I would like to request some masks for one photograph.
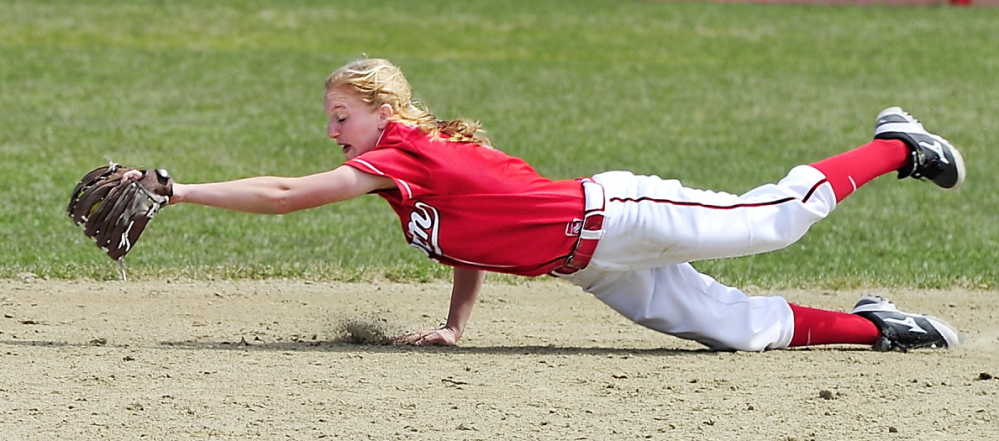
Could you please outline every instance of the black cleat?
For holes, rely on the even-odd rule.
[[[911,349],[932,348],[950,348],[962,343],[962,337],[956,330],[937,318],[927,315],[906,313],[899,311],[893,303],[882,297],[869,295],[865,295],[857,303],[852,312],[873,322],[881,332],[882,336],[872,349],[880,351],[900,350],[905,352]]]
[[[899,170],[898,179],[909,177],[919,179],[928,179],[944,189],[955,189],[961,186],[965,179],[966,171],[963,159],[959,151],[944,138],[928,132],[919,121],[899,107],[891,107],[881,111],[878,115],[875,130],[875,139],[895,139],[903,141],[910,147],[912,163]]]

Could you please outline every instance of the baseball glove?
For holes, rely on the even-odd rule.
[[[85,235],[93,239],[97,246],[105,250],[110,258],[119,262],[132,248],[144,230],[147,224],[163,205],[167,205],[172,194],[173,181],[166,170],[158,169],[152,172],[145,170],[136,170],[142,177],[137,179],[123,179],[126,173],[135,169],[122,166],[112,162],[110,165],[98,168],[86,174],[75,187],[66,211],[76,224],[84,228]]]

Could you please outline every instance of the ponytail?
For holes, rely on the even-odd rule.
[[[433,113],[414,104],[410,86],[400,69],[385,59],[360,59],[347,64],[333,72],[327,79],[325,84],[327,92],[336,87],[343,87],[356,93],[362,101],[376,108],[386,103],[394,109],[392,120],[415,126],[434,139],[445,139],[452,142],[472,143],[491,147],[491,141],[485,136],[479,122],[465,119],[439,120]]]

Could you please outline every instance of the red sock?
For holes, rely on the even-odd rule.
[[[874,323],[858,315],[810,308],[790,304],[794,318],[794,333],[789,347],[818,345],[825,344],[852,344],[873,345],[881,335],[879,330]]]
[[[868,144],[810,165],[824,174],[832,186],[838,203],[858,188],[877,177],[898,170],[908,164],[910,150],[901,140],[875,140]]]

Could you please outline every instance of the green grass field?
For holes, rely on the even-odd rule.
[[[624,1],[258,1],[0,1],[0,191],[2,195],[0,277],[117,278],[115,266],[62,214],[74,183],[85,172],[110,160],[131,165],[169,169],[180,182],[205,182],[262,174],[301,175],[330,169],[342,162],[342,154],[326,136],[321,101],[323,80],[335,67],[363,55],[391,58],[407,72],[419,99],[443,117],[464,116],[482,120],[499,149],[527,159],[549,178],[575,178],[614,168],[678,178],[690,186],[738,193],[780,178],[788,169],[868,142],[875,114],[883,107],[901,105],[962,148],[970,170],[965,189],[944,193],[930,184],[884,177],[863,188],[793,248],[767,255],[697,263],[698,268],[728,283],[766,287],[997,287],[999,243],[997,159],[999,44],[995,31],[999,9],[766,5]],[[324,280],[430,280],[451,274],[404,243],[396,218],[383,201],[373,196],[284,216],[258,216],[184,205],[164,209],[128,258],[131,277],[259,278],[284,277]]]

